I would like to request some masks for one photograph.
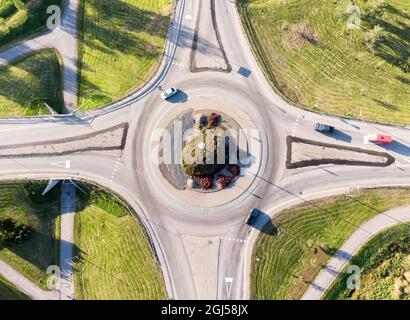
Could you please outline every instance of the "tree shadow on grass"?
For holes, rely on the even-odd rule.
[[[58,112],[62,112],[62,87],[60,70],[60,66],[57,57],[50,51],[40,51],[29,55],[11,65],[0,68],[0,96],[21,106],[27,115],[34,115],[40,113],[49,112],[45,110],[44,102],[48,103]]]
[[[402,21],[396,23],[400,26],[392,24],[391,22],[381,18],[381,16],[365,15],[362,18],[369,30],[373,29],[375,26],[379,26],[383,28],[386,34],[377,47],[375,51],[375,55],[392,65],[401,68],[401,64],[410,58],[410,20],[409,15],[390,4],[386,4],[384,10],[392,15],[400,16],[403,19],[409,20],[406,23]]]
[[[399,111],[400,109],[399,107],[390,103],[376,99],[371,99],[378,105],[390,111]]]
[[[270,216],[265,213],[260,211],[259,216],[258,214],[257,218],[252,225],[252,227],[256,229],[265,234],[273,236],[278,234],[279,231],[277,227],[274,225]]]
[[[93,16],[85,18],[84,32],[81,36],[83,42],[88,37],[92,37],[92,41],[87,41],[86,44],[89,48],[111,54],[117,51],[124,54],[131,54],[139,57],[156,56],[160,53],[159,48],[154,47],[151,43],[132,33],[145,32],[152,36],[165,38],[168,30],[168,17],[160,15],[154,12],[143,10],[129,4],[123,1],[115,0],[100,0],[96,1],[87,1],[88,10],[94,13]],[[100,23],[105,20],[107,23]]]

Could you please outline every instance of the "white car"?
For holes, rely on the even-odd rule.
[[[172,87],[166,90],[161,93],[161,98],[164,100],[166,100],[177,93],[179,91],[174,87]]]

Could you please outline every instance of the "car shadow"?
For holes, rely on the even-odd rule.
[[[325,135],[329,137],[330,138],[334,138],[334,139],[348,143],[351,143],[352,139],[353,138],[349,135],[335,128],[333,133],[322,133]]]
[[[258,230],[263,233],[270,235],[275,235],[278,233],[278,229],[274,225],[270,216],[262,212],[260,212],[260,213],[257,217],[252,225],[252,227]]]
[[[393,140],[391,144],[380,144],[379,146],[389,151],[391,151],[395,152],[404,156],[410,156],[410,147],[407,146],[402,143],[395,140]]]
[[[187,101],[188,95],[183,91],[178,89],[177,93],[167,99],[167,102],[172,103],[183,103]]]

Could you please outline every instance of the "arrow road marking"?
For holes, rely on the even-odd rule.
[[[69,169],[70,169],[71,165],[71,161],[70,160],[66,160],[66,161],[57,162],[53,163],[50,163],[50,165],[62,168]]]
[[[226,294],[228,299],[230,298],[231,291],[232,287],[233,279],[232,277],[225,277]]]

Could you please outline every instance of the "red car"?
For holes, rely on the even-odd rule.
[[[368,137],[368,141],[373,143],[380,144],[388,144],[392,143],[392,137],[388,135],[378,134],[374,134],[376,135],[369,135]]]

